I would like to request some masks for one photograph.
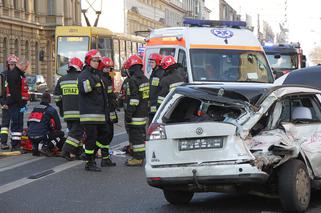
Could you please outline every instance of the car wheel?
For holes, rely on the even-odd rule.
[[[164,195],[166,200],[170,203],[175,205],[179,205],[186,204],[190,202],[194,194],[194,192],[180,191],[163,190]]]
[[[286,211],[291,212],[304,212],[308,208],[310,200],[311,192],[311,185],[309,176],[305,164],[301,161],[296,159],[292,159],[286,163],[281,166],[278,175],[278,186],[280,199],[283,206]]]

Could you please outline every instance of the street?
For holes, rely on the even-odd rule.
[[[85,172],[83,161],[76,161],[68,162],[62,158],[56,157],[34,157],[29,153],[18,156],[4,157],[0,159],[0,204],[2,213],[11,212],[108,212],[217,212],[221,213],[234,212],[254,212],[252,213],[282,212],[282,207],[278,199],[272,199],[250,195],[240,194],[206,193],[201,193],[195,194],[190,204],[185,206],[176,206],[168,204],[163,195],[162,191],[147,185],[143,167],[127,167],[123,165],[127,156],[121,155],[114,155],[113,160],[117,163],[117,167],[107,168],[103,168],[101,173],[89,172]],[[128,137],[124,130],[122,122],[115,128],[115,136],[111,146],[113,150],[117,150],[128,142]],[[321,208],[321,192],[317,191],[312,194],[312,200],[308,212],[320,212]],[[32,102],[29,106],[29,110],[38,102]],[[123,113],[120,113],[120,121],[123,120]]]

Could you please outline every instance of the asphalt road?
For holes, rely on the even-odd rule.
[[[280,203],[277,199],[273,199],[241,194],[203,193],[195,194],[193,200],[189,205],[181,206],[176,206],[168,204],[164,198],[161,190],[154,188],[148,186],[145,179],[144,168],[130,168],[123,165],[127,157],[126,155],[114,155],[113,160],[117,163],[117,167],[107,168],[103,168],[102,172],[98,173],[86,172],[84,169],[84,162],[80,161],[76,161],[68,162],[61,158],[55,157],[50,158],[44,157],[34,157],[29,154],[25,154],[18,156],[6,157],[0,159],[0,213],[16,213],[75,212],[151,212],[208,212],[227,213],[232,212],[257,213],[282,212],[282,208]],[[115,136],[111,146],[113,150],[117,150],[129,141],[121,122],[115,129]],[[321,191],[315,191],[312,196],[309,212],[321,212]],[[120,113],[120,120],[123,120],[123,113]],[[31,103],[32,106],[37,103]]]

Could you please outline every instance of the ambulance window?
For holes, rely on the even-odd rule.
[[[153,53],[159,53],[159,49],[155,48],[147,48],[145,52],[145,66],[146,72],[145,72],[147,75],[148,76],[151,74],[152,70],[151,66],[148,62],[149,55]]]
[[[178,63],[180,63],[183,67],[186,71],[187,66],[186,59],[186,54],[184,50],[180,49],[178,55]]]
[[[159,54],[163,56],[167,56],[170,55],[174,57],[175,57],[175,48],[160,48],[160,50]]]

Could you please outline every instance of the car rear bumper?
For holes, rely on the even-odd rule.
[[[145,169],[148,184],[155,187],[161,187],[175,185],[202,184],[200,185],[220,185],[231,184],[254,183],[264,183],[268,179],[269,175],[266,173],[249,164],[223,165],[201,166],[178,167],[162,168],[152,168],[150,165],[146,164]]]

